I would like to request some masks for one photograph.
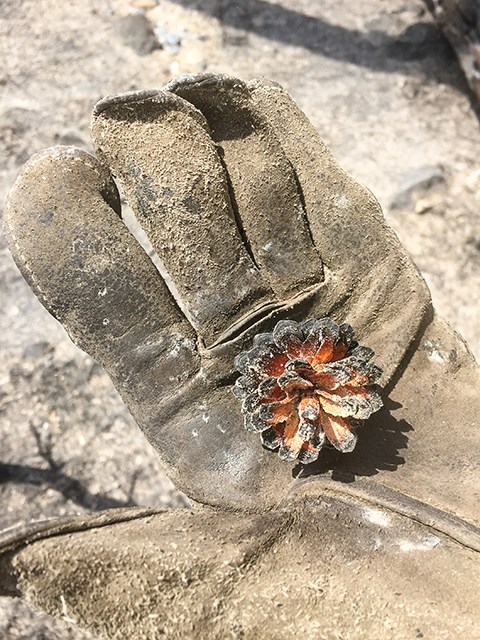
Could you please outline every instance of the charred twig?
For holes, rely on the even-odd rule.
[[[58,491],[67,499],[88,510],[98,510],[112,508],[136,506],[135,502],[129,497],[125,500],[120,500],[105,495],[92,493],[78,480],[58,470],[42,469],[28,465],[7,463],[0,463],[0,484],[10,482],[16,484],[27,484],[37,486],[49,486]]]
[[[35,440],[40,457],[48,464],[49,470],[56,472],[61,470],[64,466],[64,462],[59,463],[54,459],[53,452],[53,447],[52,434],[49,432],[44,436],[34,424],[30,421],[29,425],[29,429]]]

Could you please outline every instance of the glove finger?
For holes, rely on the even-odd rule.
[[[180,381],[191,375],[199,368],[194,331],[179,309],[154,265],[121,220],[118,192],[108,171],[86,152],[70,147],[53,147],[33,156],[23,169],[9,195],[5,212],[5,234],[16,262],[33,290],[44,306],[63,324],[73,341],[105,367],[121,393],[133,395],[136,403],[157,402],[159,397],[166,397],[177,391]]]
[[[166,88],[190,102],[204,114],[216,143],[220,146],[222,157],[227,170],[242,227],[255,260],[264,276],[281,299],[323,280],[322,259],[313,242],[306,215],[302,196],[294,170],[272,130],[266,124],[263,117],[256,109],[246,85],[238,79],[216,74],[201,74],[194,76],[185,76],[170,83]]]
[[[385,225],[380,206],[370,191],[358,183],[340,168],[314,128],[292,99],[280,86],[255,80],[248,84],[255,107],[264,117],[274,131],[297,173],[303,192],[309,223],[315,243],[329,272],[328,290],[319,301],[317,316],[330,311],[321,307],[324,302],[334,308],[339,320],[347,320],[353,326],[359,339],[364,340],[380,354],[379,362],[385,370],[384,383],[395,370],[418,331],[431,307],[429,292],[417,269],[405,252],[393,231]]]
[[[126,196],[175,285],[192,322],[208,346],[244,315],[274,298],[251,259],[238,232],[230,202],[226,176],[202,115],[182,99],[169,93],[152,90],[105,98],[95,106],[92,124],[92,136],[99,155],[109,165],[121,184]]]
[[[371,257],[366,245],[372,243],[381,250],[380,260],[388,253],[385,241],[385,231],[381,209],[373,195],[344,172],[339,166],[317,132],[289,95],[278,85],[253,80],[249,84],[252,102],[274,131],[296,171],[302,186],[310,225],[315,242],[326,265],[333,271],[367,272],[371,266]]]

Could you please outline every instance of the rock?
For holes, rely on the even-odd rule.
[[[155,28],[155,32],[158,39],[162,46],[166,49],[173,53],[177,53],[180,49],[182,43],[182,39],[185,35],[184,31],[178,33],[172,32],[163,22],[159,22]]]
[[[163,48],[161,44],[157,38],[150,22],[143,13],[134,13],[117,19],[115,27],[116,34],[123,42],[126,45],[133,49],[138,55],[143,56],[150,54],[154,50]]]
[[[445,185],[446,180],[444,167],[441,165],[426,165],[411,170],[403,174],[400,180],[397,192],[392,201],[390,207],[392,209],[399,209],[411,206],[414,201],[416,203],[415,210],[420,201],[425,200],[424,196],[433,189],[440,186]],[[433,206],[437,206],[437,202],[430,206],[423,207],[422,213]]]
[[[85,139],[81,132],[71,128],[66,128],[55,134],[55,142],[60,145],[73,146],[84,148],[90,145]]]
[[[23,354],[23,358],[29,360],[36,359],[46,355],[53,350],[53,346],[49,342],[45,341],[39,341],[31,344],[27,346],[24,350]]]
[[[432,194],[426,197],[418,199],[415,203],[414,208],[415,213],[419,214],[423,214],[438,208],[441,207],[444,200],[440,194]]]
[[[396,59],[408,61],[421,60],[430,56],[449,55],[449,46],[441,31],[433,24],[426,22],[419,22],[409,26],[399,35],[397,39],[388,45],[388,55]]]

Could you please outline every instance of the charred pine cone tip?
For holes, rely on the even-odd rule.
[[[382,373],[381,369],[370,361],[375,353],[369,348],[357,344],[351,326],[345,323],[338,325],[328,318],[298,323],[294,321],[280,321],[271,333],[255,335],[252,349],[240,353],[235,360],[235,367],[241,374],[233,388],[234,394],[243,401],[242,408],[246,429],[260,434],[265,447],[279,452],[280,459],[308,464],[316,460],[322,447],[329,444],[344,453],[352,452],[357,442],[356,430],[370,415],[380,409],[383,403],[374,384]]]

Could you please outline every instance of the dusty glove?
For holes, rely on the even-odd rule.
[[[427,527],[390,509],[328,491],[320,498],[318,488],[312,487],[309,495],[262,514],[243,514],[214,511],[207,507],[159,512],[152,509],[115,510],[64,521],[30,525],[27,536],[24,531],[0,541],[0,572],[2,593],[22,594],[38,607],[90,630],[102,638],[139,640],[164,638],[203,640],[278,640],[331,638],[405,640],[420,638],[456,640],[459,636],[473,640],[479,637],[479,609],[480,567],[479,552],[435,530],[435,517]]]
[[[358,340],[374,350],[387,382],[395,372],[425,318],[430,302],[426,286],[391,230],[385,227],[378,203],[370,193],[342,171],[308,121],[281,87],[256,81],[248,85],[231,78],[209,75],[173,81],[165,91],[145,91],[105,98],[94,109],[91,134],[101,163],[81,150],[59,146],[34,156],[23,170],[9,198],[5,218],[5,231],[18,264],[43,304],[61,321],[74,341],[105,367],[134,417],[163,460],[174,483],[196,501],[239,509],[262,510],[279,502],[294,484],[291,466],[261,447],[259,436],[246,431],[240,403],[230,390],[237,375],[233,362],[238,352],[252,347],[254,335],[272,330],[278,320],[332,317],[353,326]],[[118,195],[107,166],[111,169],[172,280],[180,304],[176,302],[151,261],[121,221]]]
[[[159,615],[174,637],[224,637],[230,626],[247,637],[282,638],[301,633],[317,638],[320,628],[358,638],[376,636],[384,610],[391,606],[392,638],[412,637],[416,623],[404,611],[423,612],[435,595],[422,588],[423,596],[407,594],[409,582],[428,584],[459,567],[458,581],[436,586],[441,599],[450,603],[424,618],[434,637],[450,637],[463,619],[467,636],[475,626],[475,600],[467,598],[467,586],[480,584],[477,555],[480,548],[477,466],[474,453],[478,447],[479,371],[464,342],[440,319],[434,317],[427,288],[392,231],[386,227],[374,196],[340,169],[308,121],[280,86],[258,81],[247,84],[221,76],[206,75],[176,80],[163,91],[147,91],[106,98],[95,107],[91,131],[99,160],[73,148],[57,147],[37,155],[26,165],[10,195],[5,216],[5,230],[15,259],[40,300],[61,321],[74,341],[105,367],[142,430],[160,455],[175,484],[197,502],[244,513],[241,517],[200,508],[196,513],[153,514],[150,535],[140,512],[122,527],[110,524],[99,537],[96,519],[66,524],[66,530],[88,529],[64,538],[47,526],[37,543],[24,548],[29,536],[5,542],[3,566],[10,593],[19,588],[49,611],[60,612],[56,603],[74,574],[78,577],[69,599],[70,615],[108,637],[155,637]],[[278,321],[325,317],[353,325],[357,339],[375,350],[383,375],[385,408],[374,415],[360,431],[355,452],[321,451],[317,463],[293,466],[262,446],[257,435],[246,430],[240,401],[231,393],[236,377],[235,356],[252,346],[254,335],[272,331]],[[169,275],[173,297],[154,265],[121,221],[118,195],[108,167],[117,179]],[[258,603],[228,596],[251,566],[249,589],[268,602],[260,616]],[[284,619],[279,615],[269,585],[278,578],[286,595]],[[312,610],[308,587],[312,578],[326,581],[323,595]],[[252,539],[251,547],[233,563],[236,540]],[[174,572],[179,565],[197,567],[194,580]],[[373,561],[378,535],[389,551]],[[218,546],[200,542],[215,528]],[[182,530],[179,553],[166,553]],[[357,579],[342,567],[352,560]],[[172,592],[176,604],[166,606],[166,592]],[[175,588],[158,576],[174,575]],[[298,562],[299,576],[293,579],[291,562]],[[401,584],[401,597],[395,601],[394,584]],[[365,505],[387,509],[372,515]],[[158,530],[164,531],[164,546],[158,547]],[[420,560],[429,549],[428,568]],[[348,606],[346,593],[357,594]],[[106,523],[124,516],[104,516]],[[202,636],[207,619],[213,626]]]

